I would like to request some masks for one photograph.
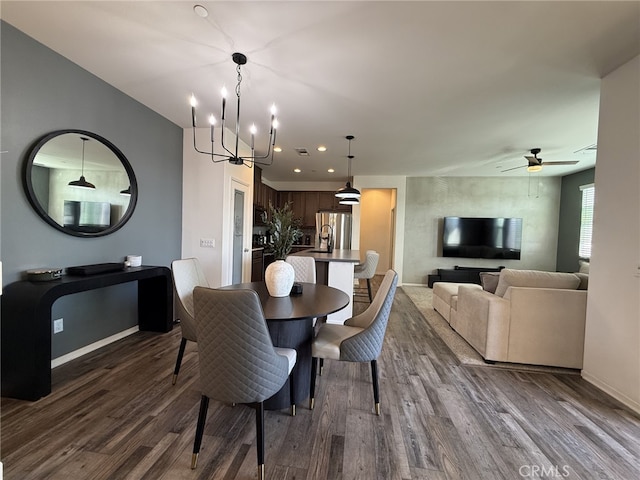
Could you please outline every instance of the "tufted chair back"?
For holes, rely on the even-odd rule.
[[[250,290],[219,290],[197,287],[194,292],[195,315],[198,344],[201,387],[203,395],[223,402],[234,403],[252,403],[261,402],[278,392],[288,378],[289,371],[287,358],[277,354],[272,343],[257,292]]]
[[[293,266],[295,274],[295,282],[316,283],[316,271],[314,258],[301,256],[290,255],[286,257],[285,261]]]

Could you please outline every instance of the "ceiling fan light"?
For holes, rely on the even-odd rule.
[[[537,165],[533,164],[535,165],[530,165],[527,167],[527,171],[531,173],[538,172],[542,170],[542,165]]]

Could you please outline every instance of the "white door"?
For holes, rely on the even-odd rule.
[[[243,271],[244,229],[244,207],[245,201],[244,192],[234,189],[233,216],[233,233],[232,250],[233,254],[232,279],[232,284],[242,283]]]
[[[227,277],[231,283],[236,284],[250,281],[251,255],[248,241],[251,237],[252,210],[250,192],[250,186],[240,182],[232,178],[230,193],[230,210],[232,213],[229,219],[229,226],[226,237],[228,241],[230,256],[227,261],[229,266],[229,276]]]

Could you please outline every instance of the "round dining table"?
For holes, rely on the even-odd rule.
[[[256,291],[259,297],[274,347],[296,348],[297,354],[297,361],[291,375],[295,383],[296,403],[300,404],[309,397],[311,365],[311,345],[313,337],[313,319],[325,316],[345,308],[349,303],[349,296],[341,290],[325,285],[309,283],[299,283],[302,287],[302,293],[281,297],[274,297],[270,296],[264,282],[253,282],[229,285],[221,288],[234,290],[241,289],[248,289]],[[265,408],[271,410],[285,409],[289,407],[289,379],[279,392],[264,402]]]

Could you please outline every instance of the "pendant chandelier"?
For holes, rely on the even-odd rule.
[[[241,71],[241,66],[247,63],[247,57],[241,53],[233,53],[232,60],[236,64],[237,82],[235,90],[237,101],[235,132],[235,145],[230,147],[225,144],[225,130],[226,98],[227,92],[224,86],[221,92],[222,96],[221,119],[221,146],[225,153],[214,153],[214,126],[217,121],[213,115],[209,116],[211,150],[207,152],[198,149],[196,142],[196,113],[195,108],[197,104],[195,96],[191,95],[191,106],[194,149],[199,153],[209,155],[214,163],[227,161],[235,165],[244,165],[251,168],[253,164],[268,165],[273,164],[273,148],[275,144],[278,122],[275,116],[276,112],[275,104],[271,108],[270,127],[267,152],[263,155],[257,157],[254,147],[257,130],[254,123],[250,128],[251,138],[250,142],[251,156],[243,156],[239,154],[240,116],[240,106],[241,94],[240,89],[242,80]]]
[[[359,203],[359,199],[361,195],[360,192],[351,185],[351,161],[354,157],[351,153],[351,142],[355,137],[352,135],[347,135],[345,138],[349,141],[348,157],[348,176],[347,181],[345,187],[340,188],[334,195],[340,199],[339,203],[345,205],[356,205]]]
[[[82,154],[81,175],[79,180],[69,182],[68,185],[75,188],[94,189],[96,188],[95,185],[87,181],[84,176],[84,169],[85,147],[85,143],[90,139],[85,137],[80,137],[82,141]]]

